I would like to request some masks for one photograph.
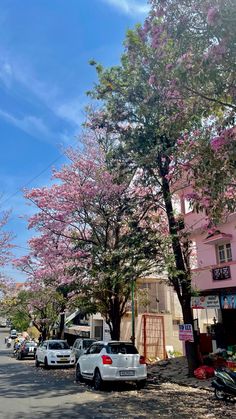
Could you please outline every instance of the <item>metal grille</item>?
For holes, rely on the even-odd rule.
[[[164,320],[162,316],[147,314],[142,315],[142,331],[140,339],[139,348],[140,346],[140,352],[144,355],[146,362],[151,362],[157,358],[164,359],[166,358],[165,344],[164,327]]]

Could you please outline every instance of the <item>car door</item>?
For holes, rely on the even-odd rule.
[[[45,355],[47,350],[47,342],[42,342],[40,346],[38,348],[37,353],[37,357],[39,362],[44,362]]]
[[[88,364],[88,371],[89,375],[93,375],[94,373],[94,371],[97,365],[99,365],[99,363],[100,353],[104,346],[103,344],[98,343],[93,345],[93,351],[90,355],[90,358]]]
[[[81,357],[80,357],[78,362],[80,363],[82,373],[90,376],[91,374],[91,363],[93,360],[93,356],[96,350],[96,344],[92,345],[91,346]]]
[[[76,358],[77,359],[78,358],[77,353],[78,344],[78,340],[75,340],[75,341],[72,347],[72,353]]]

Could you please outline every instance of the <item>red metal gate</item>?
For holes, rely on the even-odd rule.
[[[165,359],[166,357],[165,343],[164,324],[164,320],[162,316],[155,315],[149,314],[142,314],[142,330],[140,342],[139,347],[145,358],[146,362],[150,362],[156,358]]]

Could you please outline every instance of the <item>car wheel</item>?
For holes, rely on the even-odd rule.
[[[146,380],[139,380],[141,381],[137,381],[136,386],[138,390],[140,390],[144,388],[146,384]]]
[[[19,352],[17,355],[17,359],[20,360],[22,359],[22,356]]]
[[[44,365],[45,369],[49,369],[51,367],[49,367],[47,358],[45,357],[44,361]]]
[[[226,399],[226,394],[222,391],[220,390],[215,388],[215,397],[219,400],[221,401]]]
[[[101,375],[98,369],[95,370],[94,379],[94,388],[95,390],[99,390],[102,389],[103,383],[103,379],[102,381]]]
[[[35,357],[35,366],[37,369],[40,365],[40,364],[37,357]]]
[[[83,377],[81,373],[80,365],[78,363],[76,366],[76,382],[81,382],[83,381]]]

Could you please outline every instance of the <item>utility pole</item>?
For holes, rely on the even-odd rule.
[[[131,288],[131,293],[132,309],[132,321],[131,319],[132,327],[132,333],[131,340],[134,346],[135,344],[135,308],[134,293],[135,283],[134,279],[132,279]]]

